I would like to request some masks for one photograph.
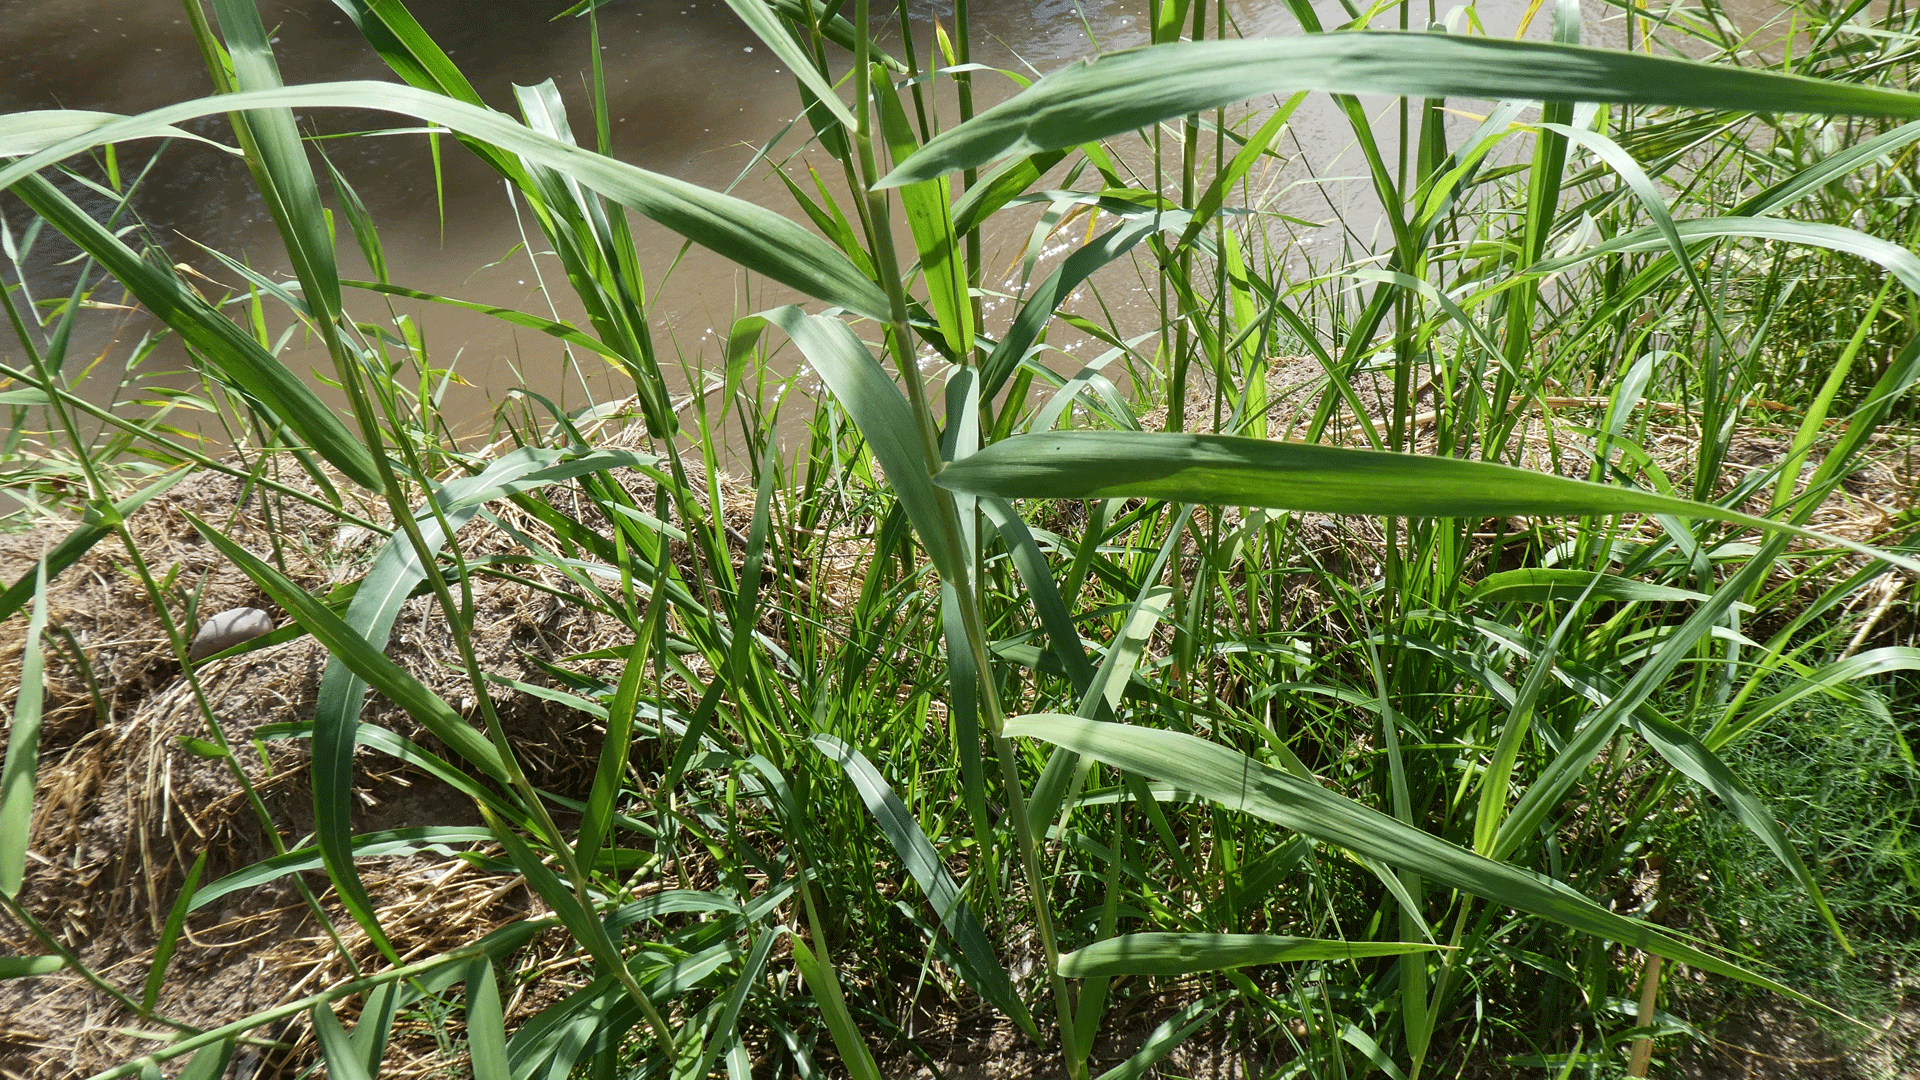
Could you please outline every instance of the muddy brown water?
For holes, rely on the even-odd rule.
[[[796,118],[792,78],[720,0],[622,0],[598,12],[616,157],[793,214],[791,199],[755,153]],[[373,213],[395,283],[443,295],[577,320],[555,259],[525,253],[543,247],[535,226],[515,208],[500,179],[451,140],[443,140],[439,179],[425,137],[412,134],[325,141],[324,147]],[[63,107],[132,113],[211,92],[177,0],[0,0],[0,111]],[[219,250],[273,275],[288,269],[274,226],[240,162],[200,145],[146,142],[122,150],[119,165],[126,177],[147,169],[132,206],[171,255],[230,287],[239,281],[198,246]],[[410,8],[495,107],[517,115],[512,87],[553,78],[568,100],[575,130],[588,140],[589,21],[556,17],[565,0],[416,0]],[[569,408],[625,396],[619,380],[591,356],[572,369],[551,338],[441,306],[399,304],[423,329],[431,367],[452,369],[467,385],[451,387],[443,409],[466,430],[478,429],[509,388],[525,384]],[[636,219],[654,331],[662,355],[697,367],[717,362],[718,334],[739,315],[798,298],[697,249],[683,254],[680,238]],[[1322,99],[1296,114],[1289,168],[1265,177],[1271,208],[1319,224],[1282,243],[1296,253],[1334,255],[1347,243],[1362,249],[1378,239],[1378,213],[1344,123]],[[1144,41],[1139,0],[975,1],[971,9],[976,61],[1032,76],[1076,57]],[[326,0],[262,0],[286,82],[393,78],[342,12]],[[154,325],[133,312],[91,312],[75,347],[76,363],[104,356],[108,373]],[[1094,281],[1125,330],[1155,326],[1158,305],[1130,268],[1116,268]],[[65,294],[77,271],[61,238],[42,234],[23,263],[35,300]],[[1239,34],[1258,37],[1298,32],[1281,0],[1233,0],[1227,10]],[[989,275],[1016,267],[1038,211],[1006,215],[986,237]],[[389,114],[316,109],[299,115],[305,129],[330,134],[405,126]],[[804,164],[832,165],[821,152],[805,150],[803,123],[775,142],[775,153],[804,182]],[[913,1],[909,28],[924,51],[936,19],[951,30],[952,4]],[[1475,8],[1488,33],[1513,33],[1527,6],[1518,0]],[[1585,40],[1617,45],[1621,24],[1587,0]],[[140,371],[155,384],[183,385],[178,356],[161,349]],[[293,339],[283,355],[296,370],[325,369],[325,355]],[[0,218],[23,241],[29,220],[21,205],[0,195]],[[371,277],[344,228],[340,230],[343,274]],[[1010,80],[983,73],[975,81],[986,102],[1011,94]],[[186,124],[198,134],[231,142],[223,117]],[[350,293],[350,309],[377,318],[383,301]],[[113,200],[69,185],[88,208],[106,214]],[[1078,241],[1060,237],[1047,245],[1040,272]],[[1441,3],[1435,17],[1458,23],[1466,9]],[[900,25],[890,17],[879,36],[897,45]],[[1337,4],[1321,3],[1330,25],[1345,18]],[[93,396],[102,400],[111,382],[96,378]],[[23,359],[10,337],[0,356]]]

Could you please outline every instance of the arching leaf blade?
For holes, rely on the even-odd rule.
[[[1584,101],[1724,110],[1920,117],[1920,94],[1626,52],[1550,43],[1428,33],[1369,31],[1280,38],[1171,43],[1111,53],[1048,75],[1030,90],[938,136],[881,181],[881,188],[913,183],[1010,156],[1071,147],[1259,96],[1305,90],[1418,97]]]

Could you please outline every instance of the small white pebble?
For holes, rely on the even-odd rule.
[[[271,632],[274,628],[273,619],[264,610],[248,607],[228,609],[206,620],[192,642],[189,652],[190,660],[196,661]]]

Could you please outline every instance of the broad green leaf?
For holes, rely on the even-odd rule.
[[[0,189],[10,188],[47,165],[100,145],[162,134],[168,125],[191,118],[237,110],[268,109],[356,108],[396,112],[446,126],[561,173],[750,270],[815,297],[875,319],[886,320],[889,310],[884,293],[844,256],[814,234],[767,208],[628,164],[540,134],[504,115],[416,88],[380,82],[345,81],[312,86],[293,86],[198,99],[110,122],[0,169]],[[7,117],[0,117],[0,140],[16,130]]]
[[[1339,960],[1434,951],[1440,946],[1407,942],[1356,942],[1258,934],[1168,933],[1137,933],[1102,940],[1059,957],[1059,974],[1069,978],[1128,975],[1175,976],[1247,966],[1296,961]]]
[[[1171,43],[1112,53],[1049,75],[1026,92],[936,137],[880,182],[882,187],[905,185],[1016,154],[1031,154],[1098,140],[1261,95],[1307,90],[1444,98],[1516,99],[1677,106],[1720,110],[1920,117],[1920,94],[1572,45],[1429,33],[1347,32],[1276,38]]]
[[[1230,506],[1252,506],[1327,513],[1415,517],[1571,516],[1640,513],[1709,519],[1835,544],[1919,572],[1920,561],[1821,533],[1711,505],[1632,489],[1598,484],[1486,462],[1216,435],[1088,431],[1019,435],[992,445],[963,461],[950,464],[934,479],[939,486],[973,495],[1060,499],[1133,497]]]
[[[1824,1009],[1807,995],[1684,943],[1650,924],[1616,915],[1562,883],[1516,866],[1484,858],[1338,795],[1314,783],[1274,770],[1226,747],[1182,733],[1092,721],[1054,714],[1035,714],[1008,721],[1007,736],[1038,738],[1143,777],[1157,778],[1194,791],[1227,808],[1246,813],[1489,900],[1631,947],[1750,983]]]

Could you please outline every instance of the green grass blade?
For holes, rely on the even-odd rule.
[[[311,1012],[313,1029],[328,1068],[328,1075],[343,1080],[373,1080],[363,1061],[348,1035],[335,1016],[329,1003],[315,1005]]]
[[[943,926],[959,947],[960,972],[971,987],[1037,1040],[1038,1030],[959,889],[911,812],[863,754],[832,735],[814,734],[810,741],[845,772],[903,864],[931,903]]]
[[[903,187],[899,198],[918,252],[920,268],[935,316],[951,353],[965,363],[971,359],[975,329],[966,267],[953,220],[949,183],[943,178]],[[914,134],[892,82],[879,73],[873,84],[882,132],[895,161],[906,158],[917,146]]]
[[[1883,266],[1913,292],[1920,295],[1920,256],[1896,244],[1847,227],[1817,222],[1790,221],[1766,217],[1724,217],[1671,222],[1674,232],[1683,242],[1694,242],[1724,238],[1770,240],[1823,248],[1855,255]],[[1666,247],[1671,242],[1658,226],[1646,226],[1572,255],[1535,264],[1530,270],[1543,273],[1562,270],[1607,254],[1646,251]]]
[[[946,544],[940,500],[949,498],[928,479],[931,467],[918,435],[918,423],[904,394],[847,325],[837,319],[808,315],[796,307],[784,307],[755,316],[785,330],[860,429],[940,573],[951,580],[964,580],[969,576],[967,554]]]
[[[821,75],[812,56],[807,53],[775,16],[773,11],[764,0],[726,0],[728,5],[748,28],[772,51],[833,117],[850,133],[860,126],[832,85]],[[805,12],[796,11],[801,26],[805,26]]]
[[[112,533],[112,529],[98,520],[96,515],[90,515],[46,554],[44,560],[46,579],[50,583],[63,571],[75,563],[102,539]],[[171,472],[133,495],[112,505],[113,515],[124,520],[146,502],[167,490],[194,472],[184,469]],[[22,577],[0,594],[0,622],[8,619],[34,597],[40,568],[36,563],[36,569]]]
[[[590,874],[613,824],[615,802],[627,777],[639,696],[647,671],[652,647],[661,630],[666,604],[657,592],[651,597],[607,710],[606,731],[576,841],[577,862]]]
[[[188,1063],[177,1075],[176,1080],[218,1080],[226,1074],[234,1052],[234,1043],[230,1040],[224,1040],[204,1047],[192,1057]]]
[[[466,1023],[473,1080],[514,1080],[508,1062],[507,1045],[500,994],[491,961],[482,955],[469,966],[467,978],[467,1008]]]
[[[1623,513],[1665,514],[1726,522],[1835,544],[1919,572],[1920,561],[1810,530],[1712,505],[1637,490],[1591,483],[1487,462],[1212,435],[1089,431],[1022,435],[995,444],[942,470],[934,482],[953,491],[1007,498],[1151,498],[1182,502],[1332,513],[1412,517],[1578,516]]]
[[[1191,1003],[1164,1020],[1149,1034],[1139,1050],[1118,1065],[1100,1075],[1097,1080],[1140,1080],[1149,1073],[1153,1066],[1197,1031],[1221,1008],[1236,999],[1236,992],[1230,989],[1216,992]]]
[[[26,110],[8,114],[4,135],[0,135],[0,158],[29,155],[76,137],[102,125],[121,118],[121,114],[65,109],[49,110]],[[236,153],[234,148],[180,128],[170,128],[163,137],[191,140],[230,154]]]
[[[1008,721],[1008,737],[1035,737],[1139,775],[1161,778],[1225,806],[1419,874],[1431,880],[1581,931],[1774,991],[1816,1007],[1826,1008],[1806,995],[1741,966],[1689,946],[1653,925],[1616,915],[1559,882],[1509,864],[1486,859],[1306,781],[1269,768],[1228,748],[1186,734],[1038,713]]]
[[[1728,744],[1800,700],[1817,693],[1834,693],[1838,687],[1862,678],[1891,672],[1920,670],[1920,647],[1890,646],[1857,654],[1821,668],[1816,672],[1799,678],[1779,692],[1742,708],[1738,703],[1733,704],[1701,740],[1710,748],[1717,749]]]
[[[328,871],[344,895],[364,894],[352,852],[354,764],[353,757],[359,718],[368,684],[337,652],[329,661],[317,694],[312,731],[311,787],[315,811],[315,834]],[[340,622],[372,651],[383,653],[402,605],[427,575],[408,536],[398,532],[380,549]],[[486,496],[511,490],[516,482],[561,458],[559,451],[524,447],[497,460],[479,475],[454,481],[435,493],[449,528],[456,530],[476,513]],[[421,537],[430,550],[437,550],[447,539],[431,510],[418,514]]]
[[[1026,298],[1005,335],[982,365],[982,398],[995,398],[1054,316],[1054,312],[1094,272],[1124,255],[1140,242],[1158,231],[1185,229],[1189,219],[1185,212],[1169,212],[1161,214],[1145,214],[1104,233],[1090,244],[1076,250]]]
[[[378,986],[368,994],[350,1038],[354,1052],[363,1064],[370,1078],[377,1078],[383,1061],[398,1003],[397,991],[393,983]]]
[[[424,852],[452,855],[450,845],[481,843],[494,839],[491,831],[473,826],[436,826],[396,829],[364,834],[353,839],[355,856],[366,858],[413,855]],[[227,895],[254,887],[283,876],[322,868],[324,864],[318,846],[307,846],[269,858],[215,880],[195,893],[188,908],[189,914]]]
[[[1495,573],[1484,578],[1467,593],[1465,601],[1478,603],[1575,601],[1590,595],[1592,599],[1626,602],[1699,602],[1709,599],[1708,594],[1635,580],[1618,575],[1577,570],[1533,567]]]
[[[783,927],[774,927],[763,932],[751,948],[733,988],[729,993],[724,1010],[714,1026],[706,1047],[693,1067],[676,1072],[677,1080],[706,1080],[714,1060],[733,1034],[750,992],[756,988],[774,945],[790,932]]]
[[[938,136],[879,183],[882,188],[916,182],[1016,154],[1031,154],[1106,138],[1261,95],[1307,90],[1420,97],[1586,101],[1754,112],[1821,113],[1920,118],[1920,94],[1572,45],[1426,33],[1354,32],[1279,38],[1172,43],[1112,53],[1047,76],[1032,89]]]
[[[466,723],[446,702],[372,646],[340,618],[273,568],[191,514],[187,515],[195,528],[339,659],[373,687],[401,706],[458,754],[496,779],[505,781],[505,770],[489,740]]]
[[[207,861],[207,853],[203,850],[195,860],[190,869],[156,943],[142,995],[140,1015],[143,1020],[150,1017],[164,983],[167,968],[184,927],[184,922]]]
[[[1687,730],[1646,710],[1637,710],[1626,722],[1673,767],[1718,797],[1744,826],[1754,833],[1806,892],[1839,945],[1850,957],[1855,952],[1813,875],[1769,809],[1744,785],[1718,756]]]
[[[0,980],[41,976],[56,973],[65,967],[65,962],[60,956],[0,956]]]
[[[175,273],[146,260],[41,177],[23,173],[4,181],[30,208],[63,233],[138,298],[141,304],[217,367],[242,393],[251,397],[335,467],[362,486],[377,489],[379,481],[372,454],[302,381],[238,326],[214,309]]]
[[[305,298],[320,321],[331,323],[341,311],[341,292],[328,216],[323,210],[314,173],[290,108],[269,108],[236,114],[236,125],[245,127],[260,157],[260,169],[255,174],[268,207],[279,226]],[[240,91],[276,89],[283,85],[255,0],[213,0],[232,66],[234,81]]]
[[[831,966],[819,960],[797,935],[792,942],[794,964],[813,993],[831,1037],[848,1071],[855,1080],[882,1080],[876,1062],[848,1009],[836,974]]]
[[[386,295],[399,296],[459,308],[496,318],[513,325],[535,330],[575,346],[614,360],[623,359],[618,351],[567,323],[500,306],[461,300],[392,284],[344,279],[341,285]]]
[[[238,93],[182,103],[106,124],[0,169],[0,189],[7,189],[51,163],[106,143],[156,136],[168,124],[198,116],[253,109],[361,108],[397,112],[442,125],[551,168],[744,267],[814,297],[878,320],[890,317],[885,294],[838,250],[788,218],[755,204],[634,166],[538,133],[504,115],[423,90],[381,82],[345,81]],[[0,140],[12,130],[6,117],[0,117]]]
[[[1096,942],[1059,958],[1060,974],[1070,978],[1129,975],[1178,976],[1248,966],[1297,961],[1340,960],[1434,951],[1440,946],[1405,942],[1353,942],[1261,934],[1153,933],[1126,934]]]
[[[23,647],[20,678],[12,709],[4,764],[0,764],[0,897],[17,898],[23,883],[31,830],[37,772],[39,740],[44,702],[44,656],[42,640],[48,621],[46,602],[47,565],[44,558],[36,565],[33,603]]]

